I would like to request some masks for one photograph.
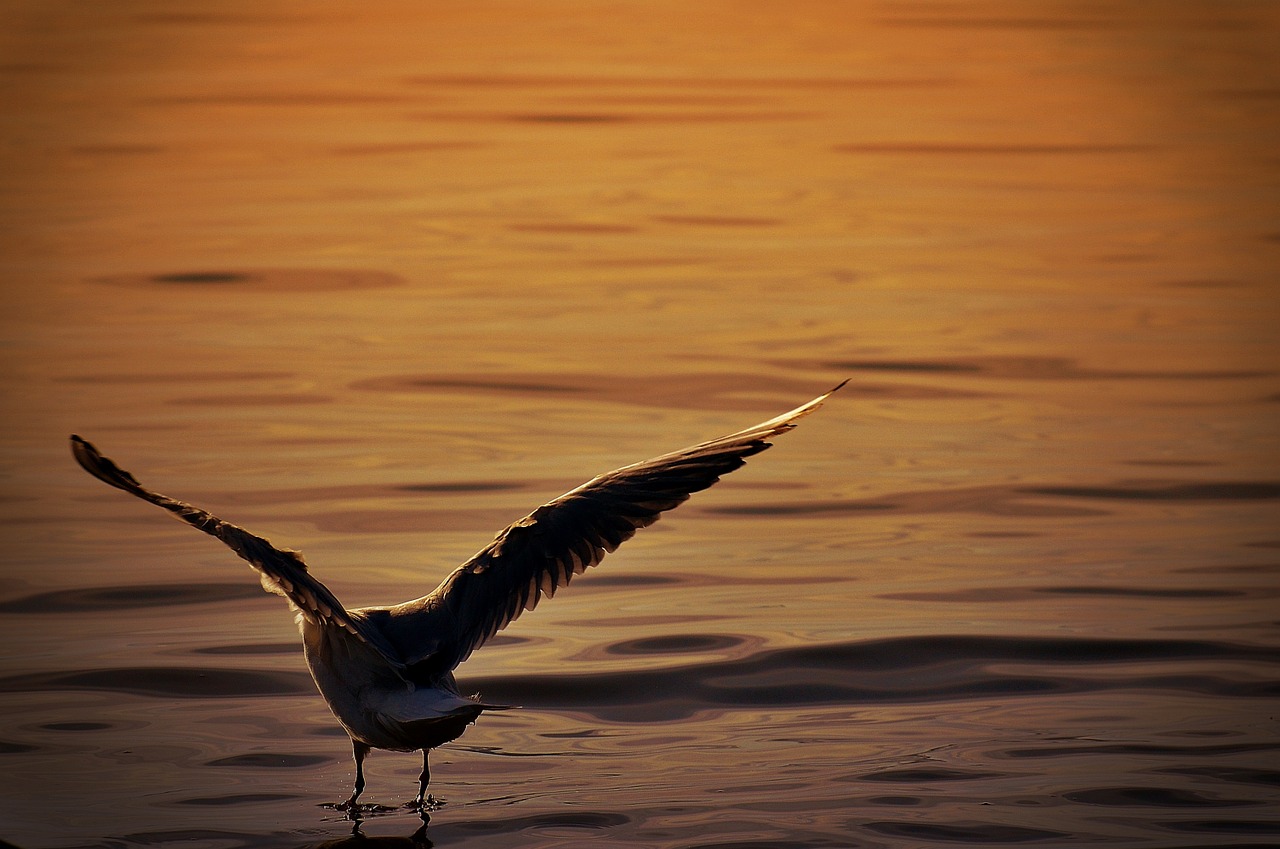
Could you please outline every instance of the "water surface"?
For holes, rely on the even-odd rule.
[[[321,806],[350,792],[350,745],[313,690],[287,610],[224,548],[86,476],[71,462],[65,437],[80,432],[150,485],[296,549],[350,607],[422,595],[508,522],[597,473],[770,418],[849,378],[842,393],[769,452],[679,509],[501,635],[459,670],[463,688],[523,709],[489,716],[433,757],[433,792],[447,799],[426,833],[435,846],[908,847],[1025,845],[1260,846],[1278,842],[1278,463],[1276,10],[1269,4],[994,3],[681,4],[215,4],[193,13],[144,4],[7,3],[0,80],[4,98],[4,454],[0,458],[2,839],[24,847],[323,847],[353,842],[353,824]],[[417,757],[374,752],[367,801],[397,805],[416,792]],[[365,820],[363,835],[403,846],[419,822],[399,811]]]

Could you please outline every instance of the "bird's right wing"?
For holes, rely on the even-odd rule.
[[[490,637],[565,584],[667,512],[745,463],[745,458],[769,448],[768,438],[790,431],[797,420],[817,409],[830,396],[829,392],[789,412],[745,430],[603,474],[545,504],[499,533],[493,542],[453,572],[428,596],[391,608],[389,621],[381,626],[416,675],[440,674],[454,668]]]
[[[99,480],[167,510],[180,520],[219,539],[258,571],[264,590],[285,596],[308,621],[347,631],[375,649],[395,668],[402,669],[404,664],[395,650],[378,631],[358,615],[349,613],[327,587],[311,575],[299,552],[276,548],[268,541],[196,507],[145,488],[128,472],[100,453],[92,444],[73,434],[70,438],[73,456],[84,469]]]

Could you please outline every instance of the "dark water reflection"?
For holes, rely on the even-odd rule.
[[[1159,641],[938,636],[775,649],[726,660],[644,670],[620,668],[609,673],[563,674],[540,670],[524,675],[467,678],[467,684],[499,703],[520,703],[530,709],[577,712],[608,722],[667,722],[722,708],[817,706],[835,704],[942,702],[1000,695],[1009,698],[1045,693],[1095,692],[1114,688],[1173,691],[1234,698],[1266,698],[1280,695],[1272,666],[1280,665],[1280,650],[1205,641],[1168,640]],[[265,695],[309,694],[313,688],[305,672],[262,672],[201,666],[197,668],[150,666],[0,677],[0,692],[46,692],[60,690],[97,690],[172,698],[238,698]],[[624,641],[603,646],[603,655],[661,655],[725,650],[750,642],[747,638],[692,634]],[[1206,673],[1234,666],[1255,671],[1238,675]],[[1123,677],[1108,676],[1107,665],[1125,665]]]
[[[434,845],[519,834],[535,842],[629,834],[646,840],[688,828],[680,846],[719,846],[725,841],[696,840],[696,826],[733,823],[774,834],[743,845],[836,846],[841,833],[884,837],[976,845],[1064,840],[1151,829],[1150,811],[1232,811],[1231,818],[1158,820],[1157,828],[1198,833],[1274,834],[1274,821],[1240,812],[1271,810],[1280,775],[1265,767],[1280,749],[1280,740],[1237,721],[1252,714],[1260,724],[1275,698],[1280,649],[1218,640],[1008,637],[949,634],[768,649],[753,638],[720,633],[674,633],[604,643],[598,656],[620,659],[611,671],[580,673],[542,669],[467,677],[488,699],[522,702],[523,712],[490,720],[443,754],[444,786],[458,801],[436,813],[426,834]],[[54,714],[91,710],[77,705],[91,693],[116,694],[128,716],[147,717],[147,704],[192,706],[145,722],[61,721],[9,731],[37,745],[9,744],[38,763],[73,746],[91,758],[213,772],[154,803],[178,811],[217,808],[243,823],[291,807],[308,808],[348,771],[341,735],[327,723],[302,671],[257,672],[200,665],[188,668],[151,666],[8,676],[0,680],[5,697],[61,692],[70,698]],[[413,845],[412,816],[374,814],[348,842],[304,841],[299,835],[206,828],[132,832],[118,836],[126,845],[207,841],[234,846]],[[386,754],[374,760],[380,800],[412,788],[404,759]],[[220,731],[204,745],[162,747],[158,741],[210,722]],[[585,809],[503,814],[511,806],[563,805],[568,798],[584,800]],[[1237,723],[1197,729],[1201,710],[1227,711]],[[773,775],[772,781],[724,785],[715,779],[727,773]],[[662,658],[658,668],[628,669],[627,658]],[[933,812],[924,820],[886,815],[906,809]],[[281,647],[245,645],[245,658]],[[110,741],[147,738],[140,751]],[[645,798],[670,801],[636,806],[635,781]],[[1058,718],[1053,729],[1039,728],[1043,711]],[[312,731],[323,731],[324,745],[306,742]],[[595,786],[580,787],[582,775],[595,775]],[[224,786],[213,773],[225,772],[235,780]],[[199,646],[191,654],[226,654]],[[1157,720],[1154,710],[1177,712]]]
[[[259,597],[259,589],[243,584],[190,583],[186,584],[120,586],[114,587],[90,587],[40,593],[19,597],[0,603],[0,613],[69,613],[99,611],[118,611],[147,607],[168,607],[177,605],[210,603]]]

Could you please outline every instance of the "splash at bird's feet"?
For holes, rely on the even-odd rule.
[[[344,813],[347,819],[356,822],[366,816],[374,816],[398,812],[399,808],[373,803],[360,804],[349,800],[338,803],[321,803],[319,807]]]
[[[418,798],[406,803],[403,807],[407,809],[417,810],[423,812],[433,812],[438,810],[447,804],[447,800],[429,794],[424,798]]]

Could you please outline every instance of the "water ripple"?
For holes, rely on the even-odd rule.
[[[853,777],[838,779],[845,781],[863,781],[896,782],[915,784],[938,782],[983,780],[1002,777],[1009,773],[965,770],[943,767],[909,768],[884,770]]]
[[[965,374],[987,378],[1023,380],[1229,380],[1261,377],[1276,374],[1272,369],[1156,371],[1152,370],[1095,368],[1081,365],[1075,360],[1062,357],[990,355],[963,357],[932,361],[906,360],[842,360],[811,363],[842,373],[853,371]]]
[[[910,821],[879,821],[866,823],[850,823],[855,827],[860,826],[883,834],[906,838],[953,843],[973,843],[982,845],[1031,842],[1049,839],[1072,838],[1073,836],[1059,831],[1013,826],[994,823],[978,823],[945,825]]]
[[[233,669],[172,667],[116,667],[81,671],[28,673],[0,678],[0,692],[32,692],[62,690],[105,691],[171,698],[200,698],[306,694],[315,692],[313,683],[306,672]]]
[[[1035,486],[1017,485],[993,485],[898,492],[865,499],[841,499],[798,501],[775,500],[767,504],[699,506],[694,511],[714,515],[783,516],[861,515],[870,512],[909,514],[972,513],[1001,517],[1054,518],[1101,516],[1110,512],[1097,506],[1085,506],[1069,502],[1088,501],[1227,503],[1280,499],[1280,481],[1186,481],[1160,480],[1156,481],[1124,481],[1103,485],[1044,484]]]
[[[1017,637],[941,636],[903,638],[768,650],[742,658],[717,660],[663,669],[581,674],[533,674],[467,678],[465,686],[479,688],[487,698],[538,708],[582,711],[602,718],[640,722],[691,715],[702,709],[742,706],[788,707],[840,703],[913,703],[1049,693],[1074,693],[1115,689],[1173,690],[1231,698],[1269,698],[1277,695],[1278,686],[1264,676],[1244,678],[1179,670],[1161,674],[1160,664],[1213,661],[1216,667],[1226,660],[1260,666],[1270,673],[1280,661],[1280,650],[1219,642],[1179,640],[1102,640]],[[1144,673],[1089,677],[1089,667],[1141,662],[1146,665]],[[1062,665],[1074,666],[1081,674],[1065,674]]]
[[[1200,767],[1180,767],[1152,770],[1156,773],[1210,778],[1218,781],[1274,787],[1280,788],[1280,771],[1228,766],[1204,766]]]
[[[464,679],[464,687],[481,689],[486,698],[536,709],[581,711],[604,718],[642,722],[692,715],[702,710],[742,707],[932,702],[1045,693],[1073,693],[1118,689],[1169,690],[1231,698],[1272,698],[1280,694],[1273,667],[1280,663],[1280,649],[1221,642],[1182,640],[1111,640],[1029,637],[929,636],[784,648],[666,668],[576,674],[535,672]],[[302,671],[167,667],[136,667],[22,674],[0,678],[0,693],[51,690],[101,690],[171,698],[301,695],[315,691],[308,676]],[[720,635],[687,635],[620,645],[625,653],[649,653],[717,650],[738,645]],[[1226,673],[1164,669],[1161,665],[1197,663],[1212,661],[1216,670],[1228,661],[1262,671],[1255,677],[1229,677]],[[1090,668],[1143,663],[1142,673],[1089,676]],[[1062,667],[1074,667],[1078,674],[1067,674]]]
[[[728,375],[720,373],[686,374],[674,379],[665,373],[649,376],[608,375],[574,372],[540,373],[536,375],[503,372],[499,373],[446,373],[389,375],[359,380],[350,384],[350,389],[383,393],[407,393],[534,396],[577,402],[584,401],[674,409],[730,410],[759,412],[771,403],[785,406],[812,390],[812,381],[754,374]],[[886,384],[867,386],[849,386],[844,393],[857,392],[878,397],[929,399],[980,397],[978,393],[952,388]]]
[[[38,593],[0,602],[0,612],[13,614],[74,613],[96,611],[108,611],[234,601],[262,597],[262,589],[250,583],[232,583],[143,584],[122,586],[88,587]]]
[[[227,289],[238,295],[249,292],[331,292],[400,286],[406,281],[398,275],[380,270],[352,269],[305,269],[272,268],[268,269],[197,269],[146,275],[118,275],[95,278],[92,282],[134,288],[166,287],[170,286],[203,289]]]
[[[1112,807],[1125,807],[1129,806],[1181,808],[1190,807],[1230,807],[1259,805],[1263,803],[1253,801],[1212,798],[1199,792],[1158,787],[1104,787],[1066,793],[1063,798],[1085,804]]]

